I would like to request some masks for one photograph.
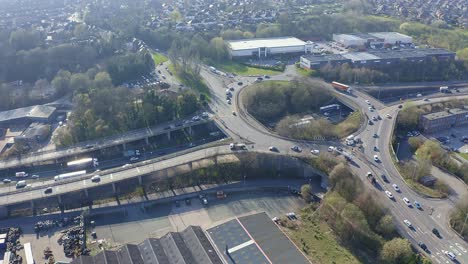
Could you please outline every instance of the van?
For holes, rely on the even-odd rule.
[[[22,188],[26,186],[27,185],[25,180],[20,180],[22,181],[18,181],[16,184],[16,188]]]

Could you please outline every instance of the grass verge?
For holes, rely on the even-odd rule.
[[[297,65],[296,66],[296,72],[300,75],[306,77],[318,76],[318,72],[314,70],[310,69],[306,69],[301,67]]]
[[[459,155],[466,160],[468,160],[468,153],[460,153],[457,155]]]
[[[341,122],[336,125],[335,126],[336,135],[340,138],[342,138],[351,134],[358,130],[360,126],[362,119],[362,115],[361,111],[357,110],[349,115],[345,120]]]
[[[190,72],[182,72],[177,69],[176,68],[173,64],[171,64],[167,66],[169,70],[174,73],[176,79],[183,84],[188,87],[192,88],[198,92],[204,94],[208,98],[210,98],[210,91],[208,87],[203,81],[201,77],[195,75]]]
[[[310,209],[307,208],[302,211],[301,216],[302,221],[299,223],[297,228],[282,227],[282,229],[299,248],[303,252],[304,252],[312,263],[330,264],[345,263],[349,264],[360,263],[360,261],[347,249],[340,245],[337,238],[326,222],[320,221],[318,217],[311,214]]]
[[[165,63],[164,62],[168,61],[168,58],[164,55],[160,53],[152,53],[152,57],[155,65],[157,65],[161,63]]]
[[[213,66],[221,70],[239,75],[273,75],[281,73],[281,71],[275,70],[258,68],[246,65],[233,61],[225,60],[227,61],[225,61],[221,63],[214,63]]]

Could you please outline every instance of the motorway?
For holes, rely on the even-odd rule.
[[[360,131],[359,135],[363,142],[363,152],[357,152],[353,158],[354,163],[351,167],[356,175],[360,177],[377,198],[383,202],[392,214],[399,230],[402,235],[407,238],[417,247],[418,242],[424,242],[430,250],[429,258],[435,263],[449,263],[449,259],[444,255],[444,251],[450,251],[456,254],[459,263],[468,263],[467,243],[457,236],[450,228],[448,224],[448,216],[455,203],[450,199],[442,200],[422,198],[406,185],[392,162],[389,147],[390,138],[395,124],[394,118],[399,110],[397,106],[386,106],[367,95],[357,92],[351,96],[334,92],[342,99],[351,101],[357,106],[369,117],[379,115],[383,118],[372,125],[367,124]],[[212,92],[211,108],[213,112],[215,121],[225,129],[235,141],[250,142],[249,151],[268,152],[268,146],[274,146],[279,149],[279,154],[299,154],[291,150],[291,145],[299,145],[304,150],[300,155],[310,156],[309,150],[316,149],[325,152],[329,145],[339,146],[339,142],[308,142],[291,140],[274,135],[260,124],[244,113],[238,95],[241,89],[255,82],[256,77],[247,77],[237,76],[233,78],[228,78],[211,72],[203,66],[201,74]],[[146,161],[138,164],[125,170],[113,173],[101,172],[101,185],[118,180],[144,174],[150,171],[173,166],[213,155],[231,152],[227,146],[219,146],[181,153],[158,162]],[[31,199],[44,197],[44,187],[16,194],[0,196],[0,204],[7,204],[18,199]],[[76,182],[59,185],[54,187],[54,195],[86,188],[92,183],[88,180],[82,180],[80,184]],[[380,191],[364,179],[369,170],[379,177],[384,173],[391,183],[385,183],[379,179]],[[271,80],[290,80],[296,77],[295,72],[289,66],[284,73],[272,77]],[[412,202],[417,201],[422,204],[423,210],[409,207],[402,202],[402,197],[406,197]],[[232,104],[226,102],[226,90],[229,86],[234,88]],[[390,190],[394,195],[396,200],[389,200],[383,190]],[[368,105],[364,100],[369,100],[377,109],[373,112],[368,111]],[[435,226],[442,235],[441,239],[433,235],[431,231]],[[410,229],[402,222],[405,218],[413,224],[414,229]],[[401,188],[401,193],[395,192],[391,186],[394,182]],[[376,153],[382,162],[374,162],[373,157]],[[442,100],[447,100],[447,98],[432,98],[431,102]],[[420,100],[415,104],[422,104],[427,103]],[[379,134],[378,138],[373,137],[374,133]],[[236,85],[240,80],[244,85]],[[380,150],[375,153],[374,146]],[[391,118],[386,118],[386,114],[390,114]]]

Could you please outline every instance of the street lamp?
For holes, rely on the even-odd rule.
[[[246,183],[246,175],[244,175],[243,179],[244,177],[244,186]]]

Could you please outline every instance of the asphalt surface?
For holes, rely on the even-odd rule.
[[[453,209],[456,199],[436,200],[421,197],[406,185],[396,169],[391,159],[389,147],[390,139],[398,109],[397,105],[387,107],[370,96],[358,92],[354,92],[353,96],[336,93],[340,99],[349,101],[361,108],[364,113],[370,118],[378,114],[382,119],[364,127],[360,130],[359,135],[363,142],[364,148],[363,152],[356,152],[353,157],[353,169],[356,175],[361,176],[367,187],[374,192],[376,198],[383,201],[393,215],[398,228],[403,236],[407,238],[417,247],[417,242],[425,242],[431,253],[426,253],[434,263],[449,263],[449,259],[444,255],[444,251],[450,251],[456,254],[459,263],[468,263],[467,243],[457,236],[450,228],[448,224],[449,211]],[[310,155],[310,149],[318,149],[325,152],[328,147],[329,142],[300,142],[276,136],[243,112],[238,101],[238,94],[241,89],[255,82],[256,77],[247,77],[237,76],[233,78],[225,77],[212,73],[204,67],[200,73],[212,91],[211,109],[214,111],[215,119],[232,137],[235,141],[251,143],[249,150],[260,152],[268,152],[269,146],[275,146],[281,154]],[[227,145],[199,150],[183,154],[152,164],[146,164],[120,172],[108,174],[101,172],[101,184],[109,183],[117,179],[134,177],[151,171],[184,163],[193,160],[197,160],[212,155],[231,152]],[[0,204],[7,204],[13,201],[39,198],[43,196],[43,189],[38,189],[19,194],[14,194],[0,197]],[[63,193],[85,188],[93,183],[88,180],[84,180],[79,184],[73,183],[61,185],[54,187],[54,194]],[[391,183],[385,183],[379,179],[379,189],[365,180],[365,174],[370,171],[379,178],[381,174],[385,174]],[[271,80],[290,80],[296,76],[289,66],[286,72],[272,77]],[[422,206],[422,210],[407,206],[401,199],[406,196],[411,202],[418,201]],[[226,90],[229,86],[234,88],[231,105],[226,100]],[[297,153],[291,150],[291,145],[298,145],[303,148],[302,153]],[[368,109],[368,105],[364,100],[368,100],[377,108],[372,113]],[[438,238],[430,231],[435,227],[440,231],[442,238]],[[391,191],[396,199],[391,201],[385,194],[385,190]],[[401,193],[397,192],[391,187],[395,183],[400,187]],[[410,229],[402,221],[409,220],[414,228]],[[450,98],[432,98],[431,102],[446,100]],[[374,162],[374,155],[378,155],[380,162]],[[427,103],[421,100],[415,104],[422,104]],[[378,134],[379,138],[373,138],[374,133]],[[378,148],[378,152],[374,152],[374,145]],[[244,85],[236,85],[240,80]],[[389,114],[392,118],[387,118],[385,114]]]

